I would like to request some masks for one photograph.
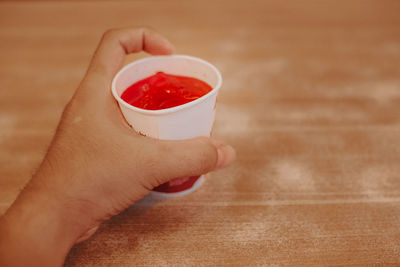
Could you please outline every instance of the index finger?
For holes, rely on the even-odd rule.
[[[92,59],[87,72],[87,76],[90,76],[94,74],[103,78],[107,81],[111,81],[114,76],[122,66],[125,56],[129,54],[144,51],[150,53],[150,54],[165,55],[173,53],[174,47],[169,41],[155,31],[145,28],[122,28],[120,29],[114,29],[106,31],[103,36],[100,43],[97,48]]]

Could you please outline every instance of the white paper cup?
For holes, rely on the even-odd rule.
[[[159,139],[170,140],[177,140],[188,139],[200,136],[210,136],[211,131],[215,116],[215,110],[217,94],[222,84],[222,78],[220,73],[216,67],[209,63],[201,59],[189,56],[181,55],[172,55],[170,56],[154,56],[142,59],[129,64],[120,70],[114,78],[112,84],[112,94],[118,102],[122,112],[128,123],[139,133],[143,135]],[[121,99],[121,95],[129,86],[138,81],[153,75],[160,71],[174,75],[186,76],[196,78],[205,82],[213,88],[209,93],[191,102],[178,106],[166,109],[158,110],[147,110],[135,107],[127,103]],[[202,177],[190,177],[191,181],[196,181],[183,191],[168,193],[167,189],[162,194],[170,196],[177,196],[191,192],[201,184]],[[188,180],[188,178],[182,178],[171,181],[172,186]],[[168,185],[163,184],[164,188],[168,188]]]

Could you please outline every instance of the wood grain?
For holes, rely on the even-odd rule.
[[[165,200],[147,197],[124,212],[105,223],[93,238],[73,248],[66,261],[66,266],[248,266],[273,265],[318,266],[325,265],[400,265],[400,1],[329,0],[325,1],[175,1],[124,1],[0,2],[0,214],[6,210],[42,159],[65,105],[83,76],[92,52],[104,30],[113,27],[132,25],[153,27],[168,37],[176,46],[179,53],[201,57],[212,62],[223,72],[224,84],[218,102],[214,136],[230,143],[237,149],[238,159],[232,167],[208,175],[205,184],[193,194],[180,198]],[[144,55],[129,56],[128,62]]]

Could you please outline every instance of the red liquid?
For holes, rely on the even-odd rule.
[[[139,81],[133,84],[124,91],[121,97],[124,101],[136,107],[149,110],[159,110],[173,107],[185,104],[199,98],[212,90],[212,87],[203,81],[190,77],[170,75],[162,72],[159,72],[154,75]],[[168,193],[174,193],[184,191],[191,188],[199,178],[199,176],[193,176],[195,177],[179,178],[163,184],[153,189],[153,191]]]
[[[195,78],[166,74],[162,72],[159,72],[154,75],[139,81],[133,84],[124,91],[121,97],[124,101],[136,107],[149,110],[159,110],[178,106],[192,101],[201,97],[211,91],[212,87],[206,83]]]

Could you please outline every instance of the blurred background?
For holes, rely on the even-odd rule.
[[[67,265],[162,265],[175,263],[179,265],[280,264],[352,264],[399,263],[400,213],[400,1],[383,0],[225,1],[98,1],[0,1],[0,214],[6,210],[41,161],[63,110],[83,76],[95,47],[106,29],[125,26],[151,27],[167,37],[177,47],[177,53],[200,57],[216,65],[222,72],[224,84],[219,97],[214,136],[230,143],[237,149],[238,159],[232,168],[212,174],[200,190],[184,199],[171,200],[170,204],[157,204],[145,212],[140,208],[151,204],[144,202],[108,223],[90,240],[74,249],[68,260]],[[146,56],[141,53],[127,57],[127,62]],[[154,233],[153,224],[166,226],[164,230]],[[198,212],[191,211],[187,205],[196,205]],[[176,229],[177,221],[187,230]],[[189,247],[192,253],[181,252]]]

